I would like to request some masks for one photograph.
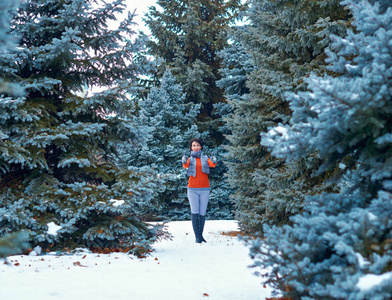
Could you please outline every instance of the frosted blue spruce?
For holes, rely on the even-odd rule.
[[[224,0],[209,1],[203,0],[181,0],[174,2],[170,0],[157,1],[157,6],[150,6],[145,21],[151,32],[153,38],[149,41],[148,45],[153,55],[162,59],[162,65],[157,75],[161,78],[167,66],[181,85],[186,95],[185,103],[201,104],[200,112],[197,117],[199,130],[204,132],[209,131],[208,145],[219,146],[225,139],[217,129],[221,125],[218,121],[214,109],[214,104],[224,102],[223,91],[216,86],[216,81],[220,79],[219,69],[221,64],[221,60],[217,53],[228,45],[227,29],[237,18],[238,12],[243,6],[239,0],[228,1]]]
[[[10,28],[11,13],[16,9],[21,1],[4,0],[0,2],[0,52],[3,59],[7,59],[7,54],[9,49],[12,49],[16,46],[15,43],[17,40],[14,35],[9,34]],[[6,92],[10,94],[21,94],[22,90],[19,85],[10,82],[3,79],[4,75],[1,71],[0,76],[0,93],[4,93]]]
[[[262,144],[270,148],[273,154],[289,161],[299,159],[315,151],[325,162],[319,169],[319,173],[326,172],[337,166],[341,169],[335,178],[340,187],[340,192],[306,197],[305,212],[292,218],[293,225],[279,228],[265,226],[266,241],[253,243],[251,252],[257,266],[266,270],[265,279],[286,296],[298,299],[390,299],[392,295],[392,226],[391,218],[392,204],[392,126],[390,118],[392,111],[392,4],[388,1],[356,1],[342,1],[353,14],[355,31],[349,30],[343,39],[332,35],[333,43],[327,53],[327,62],[332,75],[319,76],[313,75],[307,80],[308,91],[287,95],[293,114],[290,125],[281,125],[262,135]]]
[[[269,127],[275,126],[279,123],[290,124],[291,111],[284,95],[288,91],[300,91],[306,88],[303,79],[313,72],[320,74],[326,72],[324,58],[324,49],[330,42],[329,33],[343,34],[348,26],[348,14],[336,0],[321,1],[254,0],[249,2],[249,8],[245,13],[248,23],[232,30],[234,44],[223,53],[225,67],[222,71],[222,78],[219,82],[225,90],[230,111],[224,117],[226,136],[229,142],[227,146],[228,152],[226,159],[229,169],[227,175],[231,186],[235,191],[231,196],[235,209],[235,215],[242,229],[251,233],[262,232],[264,224],[284,224],[289,222],[289,217],[302,211],[305,193],[316,194],[331,188],[323,184],[324,176],[313,176],[321,161],[312,154],[297,161],[286,163],[282,160],[271,156],[267,148],[260,145],[260,132],[267,132]]]
[[[146,208],[149,212],[150,218],[155,219],[183,219],[189,217],[189,203],[187,202],[186,187],[187,178],[181,164],[181,160],[184,150],[188,148],[188,143],[191,138],[200,136],[196,122],[196,117],[200,109],[200,104],[194,105],[185,105],[185,96],[181,84],[179,84],[169,70],[166,70],[160,82],[159,87],[152,88],[145,99],[139,99],[138,104],[139,110],[138,123],[147,126],[149,133],[149,138],[146,145],[142,147],[134,146],[123,148],[120,161],[125,167],[137,166],[141,167],[146,166],[155,172],[161,183],[153,204]],[[207,133],[201,136],[205,137]]]
[[[12,33],[19,37],[17,49],[0,55],[0,72],[5,79],[19,84],[27,91],[22,98],[8,93],[2,94],[0,104],[0,123],[2,152],[0,163],[0,235],[23,230],[29,231],[29,240],[33,246],[37,244],[47,250],[79,247],[102,248],[110,247],[127,249],[136,254],[145,253],[156,239],[155,229],[140,221],[143,211],[138,203],[151,201],[156,184],[148,170],[138,169],[127,170],[116,166],[114,158],[118,147],[129,143],[144,144],[145,140],[144,128],[135,121],[132,98],[140,76],[148,71],[150,64],[144,57],[144,36],[134,40],[133,22],[130,14],[121,21],[118,28],[108,29],[108,22],[116,19],[126,8],[125,1],[117,0],[107,4],[84,0],[48,1],[29,0],[22,3],[12,22]],[[58,226],[58,231],[49,231],[49,223]]]
[[[10,26],[11,12],[16,9],[16,8],[20,1],[6,0],[0,2],[0,53],[5,57],[10,49],[15,48],[16,37],[9,34]],[[0,258],[5,258],[9,255],[21,252],[29,246],[26,241],[28,237],[26,232],[18,232],[13,234],[9,234],[5,237],[0,239]],[[23,93],[22,88],[18,84],[14,84],[8,81],[4,81],[0,76],[0,94],[7,93],[11,95],[19,95]],[[0,150],[2,151],[5,145],[2,139],[0,142]],[[18,145],[14,144],[10,147],[18,147]],[[0,130],[0,136],[3,136],[2,132]]]

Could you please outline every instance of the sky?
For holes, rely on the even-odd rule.
[[[145,13],[148,11],[148,7],[152,6],[156,6],[156,0],[126,0],[126,1],[129,11],[134,12],[132,11],[136,9],[136,13],[137,15],[135,19],[135,21],[139,26],[139,30],[143,31],[148,34],[148,30],[144,25],[142,19],[143,18]]]

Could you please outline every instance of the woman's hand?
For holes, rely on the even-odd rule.
[[[182,162],[183,164],[187,163],[188,157],[186,154],[186,151],[184,151],[184,155],[182,157]]]
[[[212,155],[210,158],[210,160],[213,161],[211,162],[215,164],[217,161],[217,159],[215,155]]]

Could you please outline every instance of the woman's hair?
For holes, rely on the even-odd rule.
[[[189,145],[191,151],[192,149],[192,143],[195,142],[199,143],[201,145],[201,149],[203,149],[203,144],[204,144],[202,140],[199,138],[194,138],[190,140]]]

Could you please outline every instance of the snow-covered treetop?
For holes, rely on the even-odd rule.
[[[330,71],[340,76],[328,75],[322,77],[314,75],[307,79],[309,91],[295,94],[291,93],[287,95],[293,113],[292,124],[288,125],[279,125],[279,129],[273,128],[266,134],[262,134],[262,144],[270,148],[275,156],[285,158],[289,160],[299,158],[315,151],[327,161],[319,171],[325,170],[336,160],[340,161],[348,157],[360,162],[365,170],[371,169],[372,180],[380,179],[391,176],[392,164],[390,158],[392,154],[392,130],[390,120],[390,116],[392,112],[392,52],[391,48],[392,32],[392,7],[382,9],[378,3],[372,5],[365,1],[345,1],[352,11],[355,21],[355,31],[349,29],[345,38],[333,36],[333,43],[327,51],[329,67]]]

